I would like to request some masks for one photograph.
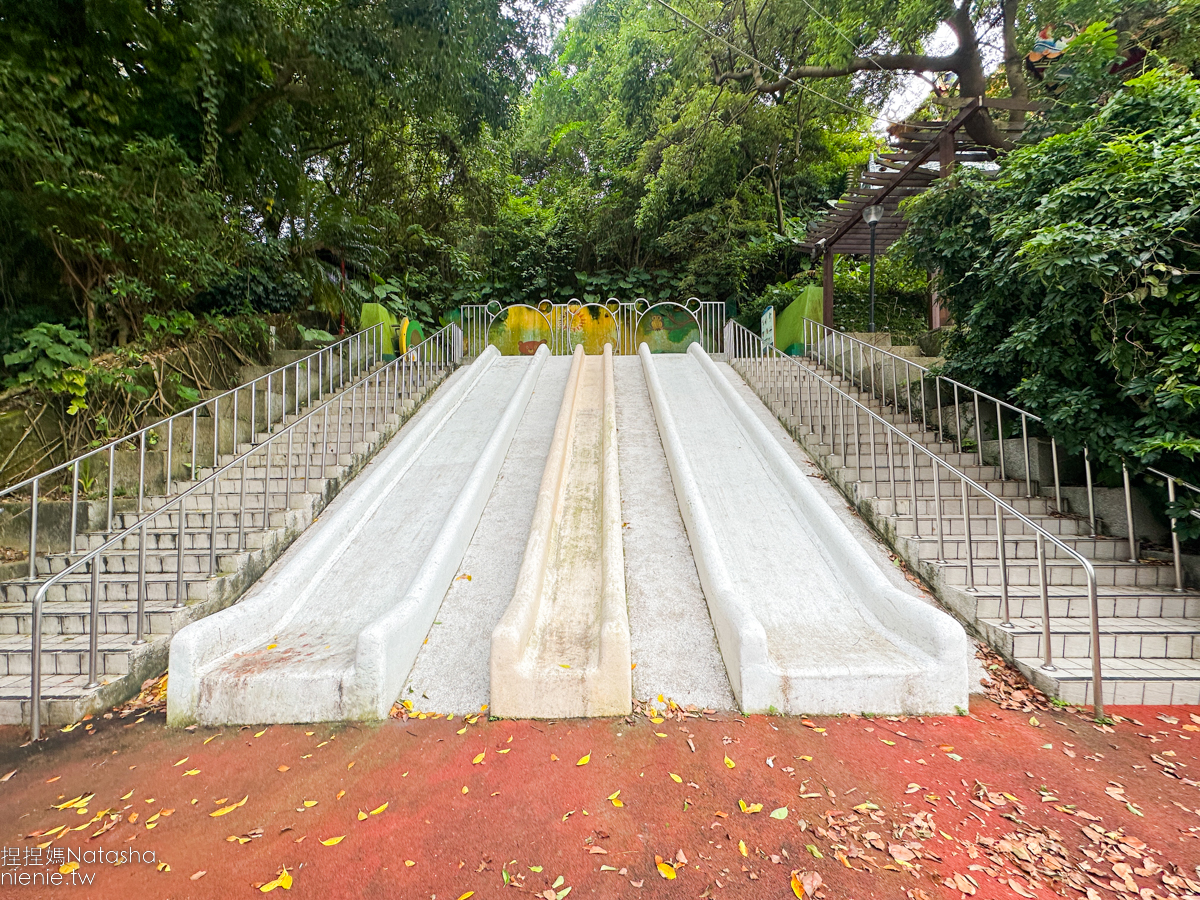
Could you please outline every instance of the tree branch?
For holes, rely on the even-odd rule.
[[[718,86],[732,80],[753,88],[757,93],[778,93],[792,86],[792,82],[804,79],[821,79],[841,77],[868,70],[929,72],[958,71],[960,60],[959,53],[942,56],[932,56],[921,54],[888,54],[854,58],[839,66],[804,65],[792,67],[783,73],[784,77],[768,82],[762,79],[760,69],[756,66],[738,70],[715,71],[715,76]]]

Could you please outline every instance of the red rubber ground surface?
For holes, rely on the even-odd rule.
[[[1107,734],[1077,715],[1009,712],[976,698],[970,716],[898,720],[711,716],[653,723],[645,718],[557,722],[424,719],[367,726],[274,726],[264,729],[169,730],[158,713],[140,722],[96,719],[94,736],[80,727],[23,749],[20,729],[0,728],[0,775],[17,770],[0,788],[0,845],[20,854],[50,839],[43,833],[66,824],[47,849],[150,850],[169,870],[143,863],[82,865],[72,877],[93,873],[91,886],[0,887],[2,897],[250,897],[287,867],[293,879],[287,897],[494,898],[570,890],[570,897],[792,897],[791,870],[818,871],[828,898],[961,897],[954,874],[979,897],[1054,896],[1043,859],[1033,856],[1034,883],[1012,853],[990,861],[978,838],[1017,834],[1041,849],[1058,835],[1067,867],[1090,862],[1096,896],[1187,895],[1186,881],[1164,886],[1161,874],[1200,881],[1200,788],[1181,779],[1200,781],[1200,734],[1186,710],[1142,707],[1109,710],[1143,723],[1120,722]],[[1108,861],[1088,861],[1083,848],[1102,850],[1082,826],[1110,832]],[[685,857],[670,882],[657,871],[655,856],[677,861]],[[93,792],[85,814],[54,806]],[[9,866],[0,873],[57,872],[57,867]],[[121,817],[105,834],[90,838],[114,813]],[[738,800],[763,805],[760,813],[742,813]],[[245,804],[220,817],[209,814],[244,798]],[[1113,875],[1113,862],[1147,874]],[[1105,791],[1120,784],[1128,805]],[[1065,897],[1085,894],[1060,884]],[[768,815],[786,806],[786,819]]]

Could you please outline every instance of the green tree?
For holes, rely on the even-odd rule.
[[[1200,228],[1200,83],[1184,75],[1154,70],[1129,82],[1092,118],[1074,130],[1008,154],[995,180],[969,168],[911,203],[908,239],[921,263],[942,270],[942,288],[958,326],[947,347],[947,374],[1025,405],[1045,419],[1048,428],[1069,451],[1087,445],[1096,456],[1114,465],[1122,458],[1149,465],[1160,460],[1182,472],[1200,453]]]

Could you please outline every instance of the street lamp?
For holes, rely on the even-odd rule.
[[[870,266],[869,285],[870,297],[869,332],[874,333],[876,329],[875,322],[875,264],[876,226],[884,214],[883,205],[873,204],[863,208],[862,215],[870,230]]]

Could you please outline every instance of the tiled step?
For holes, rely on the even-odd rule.
[[[43,608],[42,630],[44,635],[87,635],[90,615],[90,604],[86,602],[61,601],[48,603]],[[136,633],[136,601],[112,601],[101,605],[98,616],[99,634],[127,635]],[[32,631],[32,609],[29,603],[15,604],[0,604],[0,635],[29,635]],[[174,630],[173,621],[180,614],[171,601],[150,601],[145,604],[143,627],[147,633],[169,634]],[[28,649],[26,645],[17,649],[28,655]]]
[[[1100,637],[1099,644],[1102,658],[1145,659],[1200,659],[1200,620],[1181,618],[1098,618]],[[1001,619],[982,619],[980,623],[992,630],[991,643],[1011,656],[1043,659],[1043,632],[1041,618],[1013,617],[1010,628],[1003,627]],[[1063,618],[1051,617],[1050,621],[1052,662],[1067,658],[1090,659],[1091,638],[1089,618]]]
[[[1137,563],[1097,560],[1092,563],[1098,587],[1119,586],[1155,587],[1169,590],[1174,584],[1174,570],[1169,566],[1154,566]],[[1054,560],[1046,562],[1048,584],[1082,586],[1087,584],[1086,574],[1081,564],[1064,560]],[[1036,585],[1040,582],[1036,564],[1012,561],[1007,567],[1009,585]],[[999,565],[993,560],[976,560],[974,567],[974,585],[1001,585]],[[956,561],[930,564],[941,570],[941,576],[950,586],[966,586],[966,564]]]

